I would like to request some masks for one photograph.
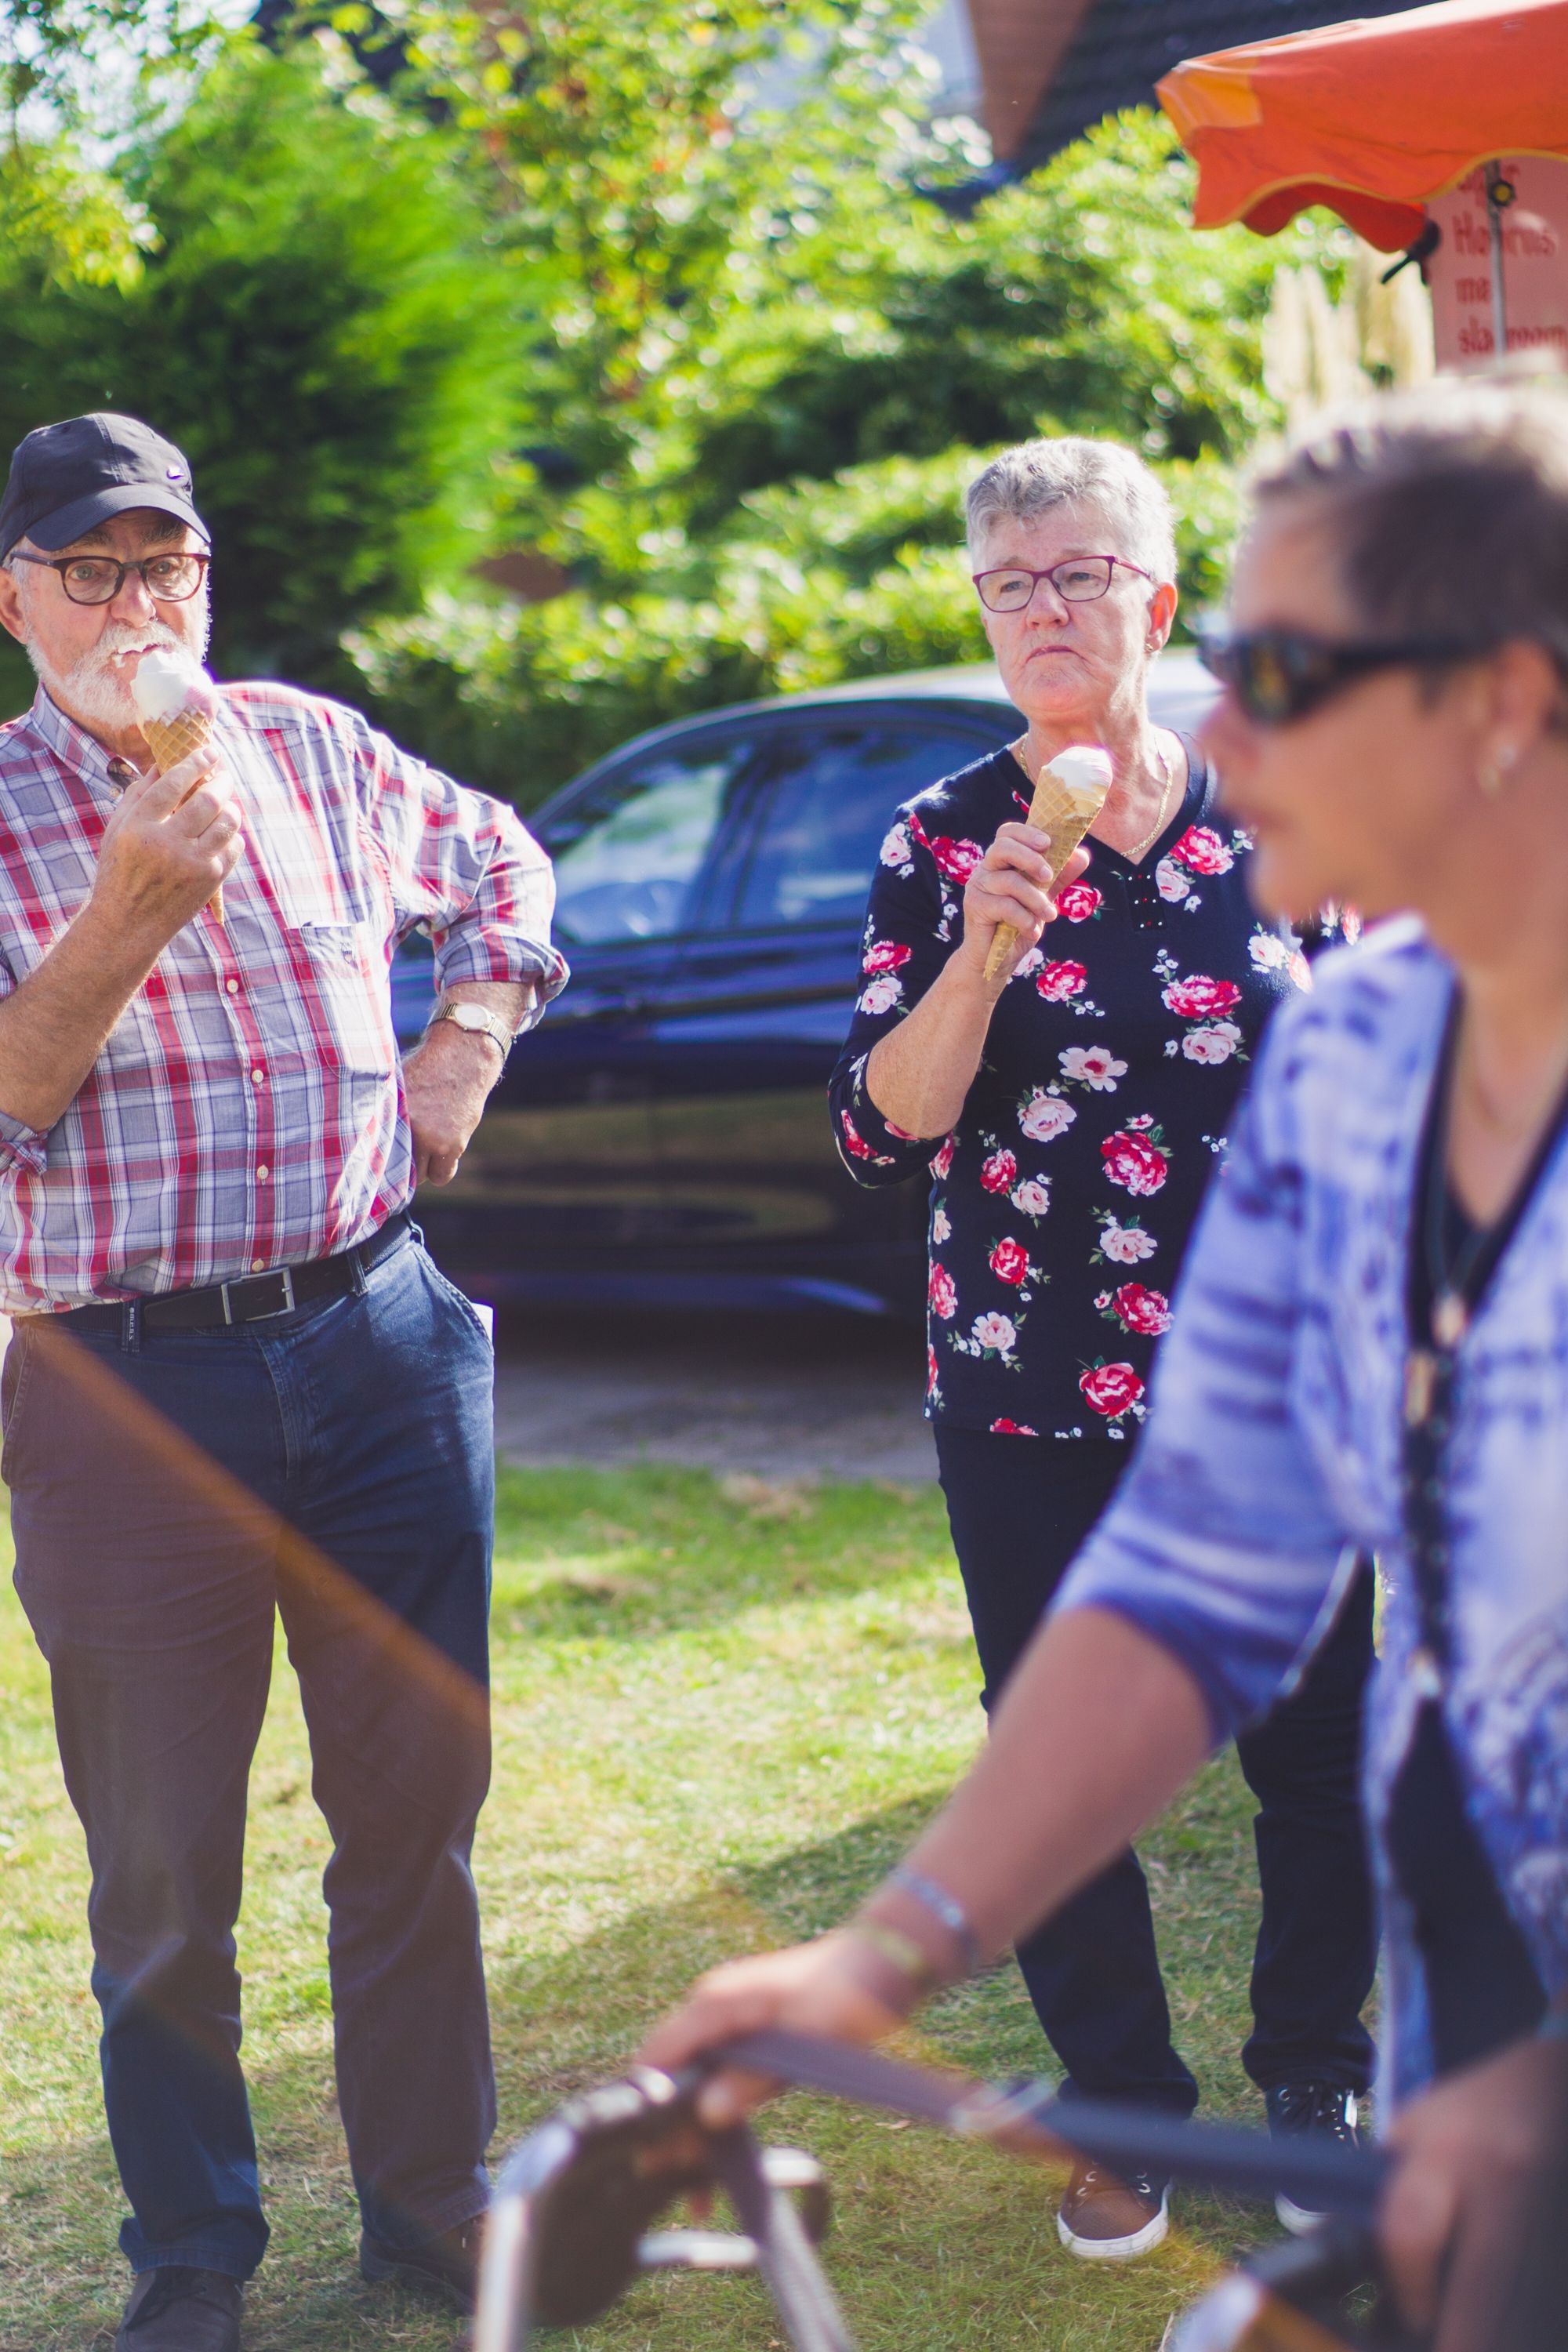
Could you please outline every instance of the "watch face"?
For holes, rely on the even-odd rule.
[[[481,1007],[466,1003],[460,1003],[449,1008],[446,1017],[469,1031],[489,1027],[489,1018]]]

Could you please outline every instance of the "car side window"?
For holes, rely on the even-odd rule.
[[[858,922],[863,916],[879,846],[900,803],[995,748],[983,735],[924,726],[879,724],[853,719],[792,730],[771,748],[764,805],[731,921],[740,929]]]
[[[549,835],[557,890],[553,927],[566,946],[614,944],[671,936],[685,928],[703,866],[725,814],[731,793],[749,762],[753,745],[751,738],[725,737],[657,749],[617,768],[564,812]]]

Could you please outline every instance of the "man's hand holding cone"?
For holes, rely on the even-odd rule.
[[[142,730],[160,776],[168,775],[183,762],[210,748],[216,730],[219,701],[209,676],[192,662],[175,654],[153,651],[142,656],[131,688]],[[207,903],[220,926],[224,919],[222,885]],[[176,807],[199,790],[207,770],[200,769]]]

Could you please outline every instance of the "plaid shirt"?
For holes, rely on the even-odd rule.
[[[246,853],[224,888],[225,924],[205,910],[178,931],[123,1013],[82,1087],[57,1124],[43,1133],[0,1110],[0,1308],[16,1315],[205,1285],[348,1249],[370,1237],[414,1191],[412,1151],[392,1017],[389,967],[399,940],[418,923],[431,930],[439,982],[535,981],[539,1006],[565,984],[566,966],[548,941],[554,887],[547,858],[510,812],[401,751],[352,710],[268,682],[225,688],[218,739],[245,815]],[[0,729],[0,996],[24,982],[89,897],[104,829],[120,790],[109,754],[39,690],[30,712]]]

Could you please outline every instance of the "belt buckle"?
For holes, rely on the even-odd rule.
[[[225,1324],[231,1327],[237,1320],[243,1322],[274,1318],[278,1315],[292,1311],[296,1304],[292,1268],[283,1267],[221,1286]],[[230,1294],[249,1291],[265,1283],[278,1283],[281,1288],[282,1305],[236,1318]]]

